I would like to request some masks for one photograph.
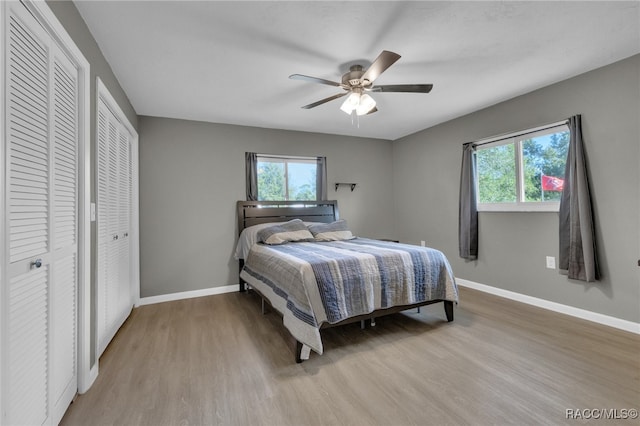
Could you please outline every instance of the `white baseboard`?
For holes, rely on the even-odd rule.
[[[562,304],[494,287],[459,278],[456,278],[456,282],[459,286],[466,287],[527,304],[590,321],[619,329],[637,334],[640,334],[640,323],[629,321]]]
[[[135,307],[152,304],[185,299],[214,295],[233,292],[239,290],[239,284],[232,285],[189,291],[168,294],[141,298],[138,301],[135,305]]]

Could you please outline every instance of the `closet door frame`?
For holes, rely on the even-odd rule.
[[[91,228],[90,181],[91,177],[90,160],[90,67],[89,63],[46,3],[32,0],[22,0],[22,4],[36,18],[78,70],[78,171],[78,268],[77,287],[78,300],[77,325],[78,329],[77,344],[78,392],[83,393],[89,389],[97,377],[97,363],[91,364],[91,335],[93,334],[91,322]],[[6,188],[7,181],[6,172],[7,153],[6,96],[4,89],[0,105],[0,187]],[[5,196],[1,196],[0,204],[0,277],[6,277],[8,262],[7,257],[8,251],[6,239],[7,221]],[[8,8],[17,3],[2,1],[0,5],[0,34],[5,34]],[[6,40],[2,36],[3,52],[0,56],[0,82],[4,85],[6,77],[6,50],[4,44]],[[7,313],[4,306],[0,302],[0,333],[5,336]],[[0,386],[0,413],[4,413],[3,401],[7,390]],[[0,289],[0,299],[7,300],[7,286],[3,285]],[[0,366],[4,363],[7,357],[3,347],[0,351]]]

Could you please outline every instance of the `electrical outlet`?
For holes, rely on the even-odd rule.
[[[420,242],[422,247],[425,247],[426,246],[426,242],[424,240],[420,240],[422,241]]]
[[[551,256],[546,256],[546,267],[550,269],[556,269],[556,266],[555,257]]]

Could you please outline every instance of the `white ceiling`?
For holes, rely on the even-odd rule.
[[[625,2],[563,1],[382,2],[186,1],[74,1],[138,114],[261,127],[368,137],[394,140],[434,125],[622,59],[640,53],[640,10],[638,0]],[[289,74],[297,73],[338,81],[354,62],[368,66],[382,50],[391,50],[403,56],[376,80],[376,84],[433,83],[431,94],[374,93],[379,111],[352,124],[351,118],[339,109],[343,98],[306,111],[299,107],[341,92],[340,88],[288,79]]]

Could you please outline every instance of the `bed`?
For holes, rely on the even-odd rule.
[[[296,340],[296,363],[308,359],[311,351],[322,354],[323,348],[320,329],[369,320],[374,324],[374,318],[435,303],[443,303],[447,321],[453,321],[453,304],[458,302],[458,292],[450,265],[443,253],[431,248],[353,236],[339,216],[337,201],[290,202],[237,201],[239,237],[235,255],[239,262],[240,291],[245,291],[247,284],[282,315],[284,325]],[[282,235],[295,235],[296,242],[272,240]]]

